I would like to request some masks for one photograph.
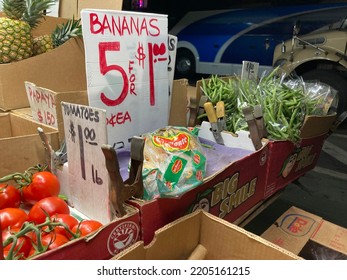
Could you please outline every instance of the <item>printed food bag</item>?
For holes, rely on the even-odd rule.
[[[190,130],[184,127],[177,127],[169,126],[143,135],[145,140],[143,170],[144,200],[150,200],[159,197],[176,197],[193,188],[201,184],[205,175],[206,169],[206,159],[201,144],[197,135],[197,130]]]

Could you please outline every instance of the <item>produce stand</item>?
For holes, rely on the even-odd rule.
[[[0,121],[6,117],[21,124],[6,127],[7,134],[0,135],[0,139],[12,153],[26,154],[17,147],[26,147],[28,139],[33,142],[26,161],[21,165],[14,161],[8,162],[1,170],[0,178],[12,172],[21,172],[37,164],[47,165],[60,181],[61,193],[79,220],[98,219],[103,225],[91,234],[70,241],[60,247],[39,254],[33,259],[109,259],[133,248],[150,244],[158,231],[177,220],[192,219],[196,221],[207,221],[225,226],[243,240],[247,239],[248,233],[235,225],[244,226],[261,211],[275,200],[287,185],[314,168],[325,140],[336,118],[335,114],[320,116],[306,116],[297,139],[274,139],[265,131],[266,107],[257,112],[252,105],[243,110],[244,115],[238,119],[247,124],[249,129],[227,130],[226,123],[230,118],[226,101],[222,117],[205,119],[201,118],[206,101],[200,101],[206,93],[206,80],[199,80],[190,98],[187,80],[169,80],[167,71],[168,51],[165,46],[168,36],[165,16],[107,10],[93,10],[85,9],[81,15],[85,25],[98,23],[97,18],[107,17],[138,18],[144,22],[160,22],[154,31],[164,30],[161,35],[150,38],[137,33],[136,42],[126,38],[122,43],[129,43],[131,51],[122,49],[119,44],[106,44],[103,40],[110,39],[94,29],[86,27],[84,41],[80,38],[73,38],[50,52],[22,61],[0,66],[0,72],[14,76],[18,66],[20,74],[6,86],[15,88],[15,92],[6,91],[0,92],[0,107],[6,112],[0,116]],[[164,188],[176,190],[148,197],[147,179],[158,170],[158,165],[149,173],[142,173],[149,157],[144,151],[151,146],[162,150],[155,150],[154,155],[168,156],[162,151],[168,147],[176,160],[171,162],[165,172],[159,174],[153,181]],[[253,236],[252,240],[272,258],[297,259],[298,257]],[[145,38],[148,49],[148,69],[141,65],[135,70],[133,46]],[[186,182],[180,186],[177,173],[196,180],[190,185]],[[113,60],[107,64],[108,52],[119,55],[119,65]],[[45,135],[49,136],[43,144],[36,127],[44,128]],[[111,99],[111,92],[123,88],[118,99]],[[113,71],[121,74],[115,78],[108,79],[106,74]],[[36,128],[23,135],[17,133],[25,127]],[[138,44],[137,55],[143,55],[143,44]],[[37,118],[42,112],[49,112],[49,118]],[[203,167],[189,170],[183,173],[184,166]],[[127,97],[133,101],[125,104],[119,101]],[[150,136],[157,140],[146,144]],[[197,244],[191,243],[190,254]],[[55,70],[54,74],[47,72],[47,68]],[[174,179],[167,180],[169,171]],[[261,258],[250,253],[247,257]],[[222,129],[217,124],[224,121]],[[54,125],[45,123],[54,120]],[[123,58],[132,55],[131,60]],[[126,74],[122,68],[131,71]],[[232,257],[225,252],[225,258]],[[33,93],[41,98],[33,98]],[[106,103],[110,108],[104,109]]]

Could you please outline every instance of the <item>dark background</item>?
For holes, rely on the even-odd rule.
[[[133,0],[123,0],[123,10],[135,10],[139,11],[166,14],[168,15],[168,19],[169,31],[188,11],[209,10],[213,10],[233,8],[238,8],[260,6],[272,6],[295,5],[320,3],[339,2],[345,2],[347,1],[335,0],[273,0],[267,1],[245,0],[242,1],[238,0],[216,0],[212,1],[190,0],[147,0],[147,8],[137,8],[132,4]]]

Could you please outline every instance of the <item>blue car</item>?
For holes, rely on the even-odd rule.
[[[232,9],[209,11],[196,11],[187,13],[168,33],[177,36],[178,40],[175,73],[175,78],[191,78],[198,74],[241,75],[242,61],[251,61],[260,63],[259,71],[270,70],[272,66],[274,49],[280,43],[292,37],[293,33],[293,26],[299,22],[301,23],[301,34],[306,34],[338,20],[337,15],[341,7],[347,7],[347,3],[334,3],[330,4],[320,4],[288,6]]]

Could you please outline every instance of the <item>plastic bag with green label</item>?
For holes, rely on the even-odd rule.
[[[145,139],[143,170],[144,196],[145,201],[160,197],[176,197],[181,195],[185,192],[201,184],[204,178],[206,170],[206,159],[201,144],[197,135],[197,130],[193,130],[183,127],[177,127],[170,126],[142,135]]]

